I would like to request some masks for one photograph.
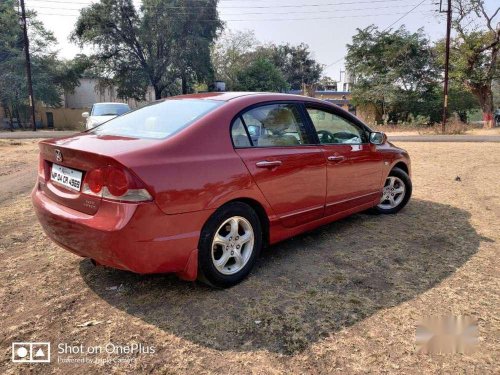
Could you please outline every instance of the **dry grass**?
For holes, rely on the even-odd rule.
[[[473,124],[466,124],[457,120],[451,120],[446,124],[445,133],[442,132],[442,124],[436,124],[431,126],[417,125],[400,125],[396,126],[392,125],[378,125],[372,126],[373,130],[385,132],[385,133],[400,136],[423,135],[439,135],[443,134],[450,135],[461,135],[465,134],[470,135],[500,135],[500,127],[496,127],[491,129],[486,129]]]
[[[360,214],[274,246],[263,255],[249,279],[230,290],[212,290],[200,284],[182,282],[171,276],[141,276],[114,270],[93,267],[90,263],[59,248],[44,236],[34,217],[26,190],[0,205],[0,255],[2,259],[0,298],[1,340],[4,354],[0,367],[1,373],[15,373],[26,370],[35,373],[111,373],[289,373],[493,373],[498,370],[500,348],[498,254],[500,207],[499,179],[500,145],[484,143],[409,143],[399,145],[409,150],[413,160],[414,197],[408,206],[397,216],[375,216]],[[140,342],[156,346],[155,355],[138,355],[135,367],[118,364],[97,365],[65,364],[13,366],[10,362],[10,342],[19,340],[35,340],[89,345]],[[424,314],[471,314],[479,319],[481,340],[480,351],[470,356],[430,356],[414,354],[415,325]],[[29,151],[34,145],[22,144],[32,168],[36,169],[36,157]],[[77,325],[90,320],[102,322],[96,326],[82,327]],[[0,161],[10,160],[11,152],[0,154]]]

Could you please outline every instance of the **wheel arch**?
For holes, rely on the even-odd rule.
[[[261,203],[254,199],[250,198],[238,198],[226,203],[237,202],[241,202],[246,204],[250,206],[256,213],[260,221],[262,227],[263,239],[262,243],[265,248],[269,245],[270,235],[270,223],[268,215],[265,208]]]
[[[226,205],[231,203],[238,202],[244,203],[251,207],[254,210],[258,217],[262,227],[263,238],[262,241],[264,247],[269,246],[270,238],[270,222],[268,214],[264,206],[260,202],[255,199],[247,197],[243,197],[239,198],[235,198],[225,202],[216,209],[218,210]],[[213,214],[205,221],[204,227],[207,221],[211,218]]]
[[[405,162],[401,161],[398,161],[396,164],[395,163],[391,169],[398,168],[402,170],[409,175],[410,175],[410,171],[408,166]]]

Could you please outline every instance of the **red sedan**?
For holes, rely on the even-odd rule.
[[[38,179],[32,194],[33,203],[39,220],[48,236],[61,246],[78,255],[91,258],[95,263],[143,274],[173,272],[187,280],[199,278],[213,286],[226,287],[236,284],[248,275],[263,247],[357,212],[370,209],[383,213],[395,213],[405,206],[411,196],[410,161],[407,152],[390,144],[383,133],[373,132],[357,118],[336,106],[320,100],[294,95],[260,93],[210,93],[170,98],[118,117],[91,130],[71,137],[40,142],[40,157]]]

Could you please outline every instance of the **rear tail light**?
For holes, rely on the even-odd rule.
[[[121,196],[125,194],[128,190],[128,184],[127,177],[123,171],[115,168],[109,170],[107,177],[107,187],[110,193],[115,196]]]
[[[105,184],[104,177],[104,170],[102,169],[95,169],[88,172],[85,178],[85,183],[88,187],[88,188],[92,193],[96,194],[100,193]]]
[[[45,172],[44,171],[44,166],[45,162],[42,156],[43,155],[39,155],[38,172],[38,173],[40,176],[44,176]]]
[[[153,200],[148,191],[144,188],[144,184],[136,177],[127,172],[126,170],[115,167],[105,167],[94,169],[87,172],[84,180],[82,192],[87,194],[112,200],[136,202]]]
[[[38,176],[40,181],[46,181],[49,177],[50,179],[50,167],[48,167],[47,162],[44,160],[42,155],[40,153],[38,163]]]

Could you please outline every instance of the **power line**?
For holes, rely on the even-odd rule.
[[[423,0],[413,8],[408,11],[409,12],[403,13],[403,16],[399,18],[394,22],[384,29],[383,31],[385,31],[404,18],[416,9],[426,1],[427,0]],[[345,57],[342,57],[337,60],[325,66],[325,68],[327,68],[343,60],[344,60]]]
[[[333,10],[329,10],[321,11],[317,10],[311,11],[296,11],[278,12],[273,12],[273,15],[303,14],[318,14],[346,12],[361,11],[365,10],[388,9],[410,7],[416,4],[411,4],[409,5],[395,5],[373,7],[363,8],[356,8]],[[258,15],[269,14],[269,12],[247,12],[241,13],[224,13],[223,16],[228,16],[251,15]],[[59,10],[78,11],[79,9],[60,8],[46,7],[37,7],[40,8],[52,10]],[[175,12],[175,14],[181,15],[185,15],[198,14],[195,12]],[[30,10],[36,11],[38,9],[31,8]]]
[[[394,25],[401,20],[411,13],[426,1],[427,0],[423,0],[413,8],[411,9],[402,16],[399,18],[394,22],[388,26],[384,29],[381,31],[385,31],[392,27]]]
[[[370,17],[385,16],[406,14],[402,12],[396,13],[369,14],[359,15],[351,15],[324,17],[318,17],[296,18],[272,18],[234,19],[220,19],[222,20],[214,19],[203,19],[198,21],[209,22],[217,22],[221,21],[226,22],[244,22],[249,21],[253,22],[270,21],[289,21],[312,20],[322,20],[352,18],[359,18]],[[77,17],[80,15],[72,14],[44,13],[39,13],[40,15],[53,16],[62,16]]]
[[[60,0],[30,0],[30,2],[32,1],[39,2],[58,3],[68,3],[68,1]],[[77,1],[73,1],[70,3],[75,4],[92,4],[92,1],[95,3],[99,2],[97,0],[88,0],[91,2],[89,3]],[[219,2],[244,2],[247,0],[219,0]],[[252,1],[262,2],[266,2],[269,0],[254,0]],[[198,1],[203,2],[208,0],[191,0],[194,1]]]
[[[243,5],[233,6],[221,6],[220,9],[259,9],[282,8],[293,8],[316,7],[325,7],[341,5],[352,5],[370,3],[381,3],[400,2],[405,0],[375,0],[369,1],[365,0],[363,1],[356,1],[328,3],[304,4],[300,4],[264,5],[249,5],[241,6]],[[186,9],[186,6],[166,6],[162,9]],[[209,8],[212,6],[202,5],[197,5],[193,6],[188,7],[190,8]],[[68,4],[67,2],[55,0],[45,0],[45,2],[62,3]],[[70,4],[91,5],[98,3],[83,3],[73,2]]]

